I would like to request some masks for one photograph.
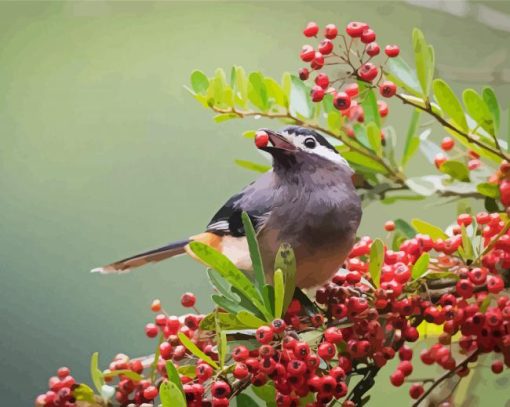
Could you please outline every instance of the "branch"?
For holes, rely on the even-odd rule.
[[[373,387],[375,383],[374,379],[378,372],[379,372],[380,368],[374,365],[368,367],[366,372],[363,378],[358,382],[354,388],[347,397],[347,400],[351,400],[357,405],[361,405],[362,400],[364,395]]]
[[[411,101],[403,95],[398,93],[394,96],[401,100],[404,104],[408,104],[427,113],[433,117],[442,125],[450,129],[466,139],[467,141],[476,145],[483,149],[488,151],[496,155],[505,160],[510,160],[510,155],[501,150],[501,147],[499,147],[499,142],[497,142],[498,149],[495,148],[480,141],[475,138],[470,134],[463,131],[458,128],[433,111],[430,103],[425,103],[425,106],[415,103]]]
[[[380,157],[374,154],[357,140],[349,139],[341,134],[336,134],[327,129],[315,124],[306,122],[290,114],[288,111],[284,113],[275,113],[248,111],[239,111],[233,107],[228,109],[222,109],[215,106],[210,106],[213,111],[222,114],[234,114],[241,118],[253,116],[257,116],[275,119],[288,119],[292,120],[298,125],[314,129],[326,134],[341,141],[352,151],[357,152],[367,157],[383,166],[394,181],[401,185],[405,185],[405,178],[403,174],[393,168],[384,160]]]
[[[434,382],[412,406],[413,407],[418,407],[422,401],[424,401],[429,394],[440,384],[445,380],[451,377],[459,370],[465,367],[474,359],[479,355],[480,351],[478,349],[474,351],[458,364],[456,366],[453,370],[445,372],[444,374],[434,381]]]

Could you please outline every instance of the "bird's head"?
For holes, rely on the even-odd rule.
[[[297,126],[287,126],[279,132],[263,128],[256,132],[255,143],[259,149],[270,153],[273,158],[274,165],[280,164],[286,167],[290,166],[294,163],[299,163],[305,161],[311,161],[319,163],[324,160],[325,164],[333,163],[350,169],[349,164],[327,140],[327,139],[314,130]]]

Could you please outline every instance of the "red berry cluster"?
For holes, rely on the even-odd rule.
[[[376,34],[366,23],[356,22],[349,22],[345,28],[345,34],[340,33],[336,25],[328,24],[324,29],[324,37],[315,48],[311,45],[304,45],[300,53],[301,60],[310,64],[310,68],[305,67],[299,70],[299,75],[302,80],[308,80],[312,72],[317,72],[314,78],[315,84],[312,88],[311,93],[312,102],[321,102],[326,94],[332,94],[333,106],[351,120],[363,121],[363,111],[358,101],[354,100],[359,96],[356,80],[363,81],[369,87],[378,85],[380,95],[387,98],[395,95],[397,91],[396,85],[390,81],[382,81],[382,69],[384,64],[375,64],[374,59],[380,52],[380,46],[375,42]],[[339,66],[344,69],[343,74],[333,80],[324,72],[324,68],[331,65]],[[303,32],[306,37],[317,37],[320,30],[316,23],[310,21]],[[383,50],[388,59],[398,56],[400,48],[396,45],[389,45]],[[382,117],[387,116],[388,108],[385,102],[379,101],[379,111]],[[375,80],[377,85],[372,85]]]
[[[503,215],[480,212],[475,215],[461,214],[445,239],[434,239],[424,234],[402,241],[397,251],[385,248],[379,281],[373,282],[369,272],[371,247],[375,242],[369,237],[363,237],[355,244],[342,270],[316,291],[314,311],[294,298],[284,316],[258,328],[254,335],[258,346],[249,341],[231,348],[223,369],[219,370],[192,355],[179,339],[178,333],[186,335],[200,350],[214,361],[219,360],[215,334],[200,330],[201,315],[191,314],[180,317],[167,315],[158,299],[153,301],[150,309],[156,313],[154,320],[146,325],[145,332],[149,338],[160,337],[159,358],[155,365],[156,378],[150,376],[153,359],[130,359],[124,354],[117,355],[111,363],[105,381],[115,388],[114,402],[119,406],[157,404],[160,384],[167,380],[166,361],[172,360],[175,365],[195,365],[193,374],[182,372],[180,376],[188,406],[226,407],[238,389],[250,385],[259,386],[271,382],[276,390],[276,404],[280,407],[295,406],[305,397],[312,399],[306,407],[321,407],[346,396],[349,390],[349,377],[371,368],[379,369],[395,358],[400,359],[397,367],[389,376],[390,384],[401,387],[414,372],[413,349],[408,345],[420,339],[418,326],[423,322],[443,327],[438,342],[419,354],[421,362],[428,365],[435,364],[462,377],[469,372],[469,365],[461,359],[471,355],[470,363],[481,353],[495,354],[490,370],[497,374],[510,365],[510,297],[501,294],[506,282],[500,270],[510,269],[510,231]],[[67,368],[61,368],[56,377],[50,379],[50,390],[37,398],[37,407],[73,407],[75,383]],[[446,283],[437,294],[425,274],[419,284],[412,276],[413,266],[423,253],[429,253],[431,258],[427,274],[445,274]],[[480,258],[469,264],[463,262],[459,252],[463,247],[462,228],[469,228],[479,237],[482,247]],[[414,382],[409,388],[410,397],[418,400],[429,386],[425,383]],[[192,293],[185,293],[181,299],[182,306],[195,307],[196,298]],[[384,223],[384,229],[391,234],[398,228],[394,221]],[[343,399],[343,406],[355,406],[354,401]],[[306,339],[305,332],[314,333],[314,339]],[[125,369],[141,376],[126,375]]]
[[[71,376],[70,369],[66,367],[62,367],[57,370],[57,375],[50,377],[48,384],[48,391],[36,397],[36,406],[53,407],[76,407],[75,400],[72,391],[76,385],[75,379]]]
[[[454,152],[455,142],[453,138],[449,137],[444,137],[441,142],[440,146],[444,153],[439,153],[435,155],[434,160],[435,166],[439,169],[449,158],[446,153],[449,152]],[[471,171],[478,169],[483,163],[479,160],[480,156],[476,152],[468,149],[466,153],[459,150],[456,158],[461,157],[466,160],[467,167]]]

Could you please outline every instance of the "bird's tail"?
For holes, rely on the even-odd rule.
[[[117,273],[124,273],[128,272],[132,269],[145,265],[152,262],[156,262],[179,255],[186,253],[186,247],[191,240],[191,239],[174,242],[159,248],[155,249],[109,264],[105,266],[96,268],[90,271],[104,274]]]

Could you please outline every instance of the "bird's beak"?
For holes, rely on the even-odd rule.
[[[270,152],[292,152],[297,151],[297,147],[293,144],[286,138],[282,135],[274,131],[267,129],[261,129],[260,131],[267,133],[269,137],[269,141],[266,146],[260,148],[263,150]]]

